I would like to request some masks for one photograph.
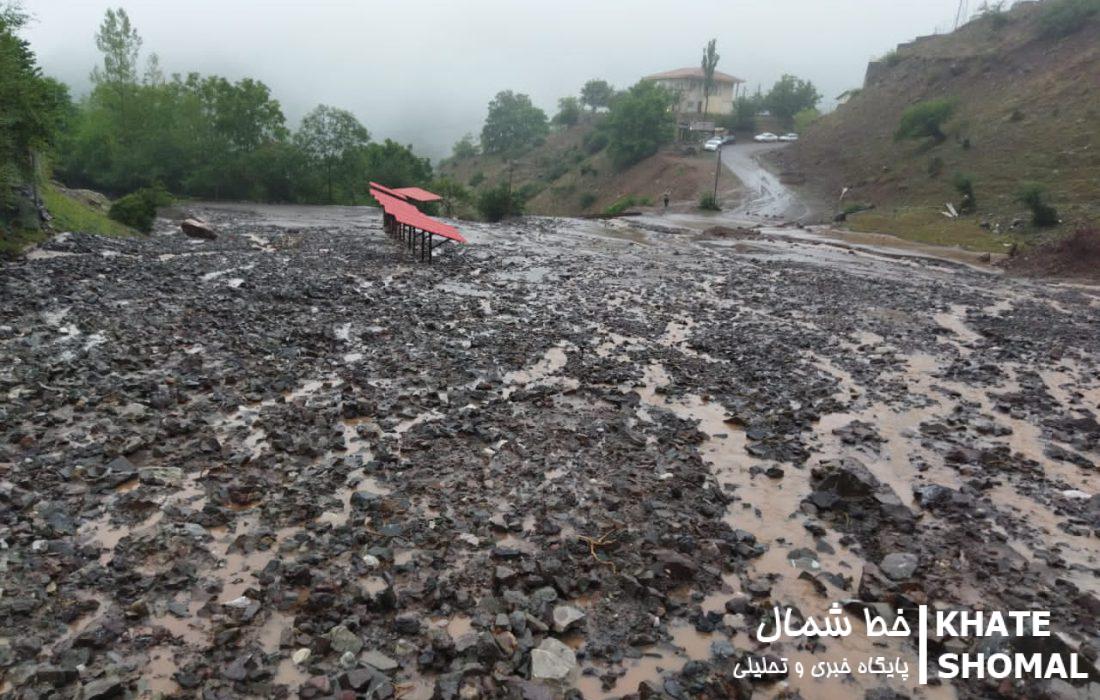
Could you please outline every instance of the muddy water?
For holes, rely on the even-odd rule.
[[[785,465],[785,477],[778,483],[751,469],[767,466],[747,453],[745,432],[728,420],[723,406],[690,394],[671,400],[658,390],[669,384],[669,376],[660,362],[647,365],[642,384],[636,389],[643,402],[638,412],[643,419],[651,409],[669,410],[679,417],[695,421],[707,437],[699,450],[722,486],[735,487],[739,500],[729,508],[725,520],[731,527],[751,531],[769,550],[749,564],[750,579],[773,578],[771,597],[777,604],[794,606],[806,612],[828,608],[828,600],[841,600],[851,595],[818,576],[828,592],[824,598],[811,583],[797,578],[803,570],[815,573],[822,570],[859,578],[860,559],[839,543],[836,533],[830,533],[817,542],[798,521],[801,500],[811,491],[807,470]],[[579,685],[586,698],[612,697],[635,690],[641,681],[658,679],[663,673],[680,669],[688,660],[708,660],[711,656],[712,643],[726,637],[722,633],[704,634],[687,625],[672,628],[673,647],[658,647],[639,660],[625,663],[626,672],[609,691],[604,691],[597,676],[582,677]],[[773,651],[808,667],[819,661],[837,661],[881,655],[909,658],[914,653],[896,638],[873,646],[870,639],[858,632],[842,640],[830,640],[825,653],[811,654],[779,645]],[[851,679],[792,678],[776,685],[766,696],[796,690],[815,698],[846,698],[877,686],[871,678],[856,675]],[[885,684],[895,690],[929,698],[954,698],[953,688],[918,688],[915,673],[908,679],[896,678]],[[723,611],[725,601],[742,589],[738,575],[725,575],[723,591],[706,596],[701,605],[705,611]],[[691,326],[672,321],[657,343],[685,349]],[[912,473],[895,473],[889,481],[901,494],[907,494]],[[895,451],[888,463],[900,463],[904,443],[901,424],[895,424]],[[745,630],[729,640],[741,647],[755,645],[755,630]],[[818,428],[826,432],[831,423],[848,423],[848,416],[828,416]],[[854,385],[854,381],[845,371],[830,366],[831,371]],[[927,412],[914,412],[907,422],[923,421]],[[791,555],[797,550],[814,553],[811,557]]]

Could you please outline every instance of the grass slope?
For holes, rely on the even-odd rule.
[[[808,187],[834,202],[842,187],[852,187],[846,201],[874,202],[876,210],[851,217],[853,227],[991,250],[1002,248],[1012,240],[1006,235],[995,236],[975,227],[980,220],[1007,235],[1016,219],[1028,220],[1028,211],[1014,200],[1022,182],[1033,181],[1045,185],[1064,222],[1100,218],[1100,15],[1091,18],[1066,37],[1043,36],[1041,20],[1051,1],[1041,3],[1022,3],[1000,17],[984,16],[950,34],[923,38],[899,47],[888,59],[871,66],[869,83],[851,100],[807,129],[801,142],[777,155],[778,168],[805,173]],[[893,140],[902,112],[914,103],[941,97],[957,99],[956,111],[943,127],[949,139],[942,143]],[[950,179],[957,171],[973,177],[978,214],[953,222],[937,214],[946,202],[959,203]],[[1027,225],[1014,230],[1026,233]]]
[[[140,235],[136,231],[111,219],[101,210],[72,195],[53,182],[42,186],[39,193],[52,219],[48,228],[3,228],[0,234],[0,256],[11,257],[17,255],[27,248],[45,240],[54,232],[72,231],[111,236],[127,236]]]

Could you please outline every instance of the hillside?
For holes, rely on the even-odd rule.
[[[510,167],[513,187],[530,195],[526,205],[526,212],[539,215],[572,216],[600,214],[615,204],[634,201],[630,208],[656,206],[665,190],[671,190],[671,209],[687,209],[696,207],[700,194],[712,188],[715,169],[715,153],[684,154],[680,146],[669,146],[657,154],[623,171],[616,171],[598,140],[596,127],[589,114],[586,121],[572,127],[552,131],[541,144],[511,159],[501,155],[479,155],[463,159],[450,159],[440,163],[439,172],[474,190],[509,180]],[[729,172],[722,172],[719,192],[725,197],[735,196],[740,184]]]
[[[19,204],[25,212],[21,218],[5,222],[0,221],[0,258],[15,257],[26,249],[47,239],[52,233],[79,232],[110,236],[134,236],[139,234],[125,225],[111,219],[107,215],[110,204],[106,197],[90,191],[69,189],[55,182],[41,184],[40,193],[43,206],[48,213],[49,219],[44,225],[38,221],[37,213],[28,197],[20,197]]]
[[[1064,223],[1100,217],[1100,13],[1074,24],[1077,30],[1058,38],[1043,34],[1044,18],[1051,10],[1053,2],[1028,2],[1006,12],[981,16],[951,34],[919,38],[869,66],[865,87],[849,101],[811,126],[797,145],[776,155],[777,167],[805,173],[808,187],[834,202],[843,187],[852,187],[845,202],[874,203],[876,210],[850,217],[852,228],[874,229],[944,244],[993,231],[1027,233],[1028,211],[1014,200],[1021,183],[1033,180],[1046,188]],[[944,97],[956,100],[956,109],[942,128],[948,138],[942,143],[894,140],[903,110],[917,102]],[[939,214],[946,202],[960,201],[951,181],[956,172],[973,178],[977,213],[954,222]]]

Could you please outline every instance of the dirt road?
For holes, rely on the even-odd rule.
[[[1038,688],[976,682],[917,687],[915,677],[736,679],[734,667],[754,653],[810,662],[879,654],[916,659],[906,638],[873,648],[860,634],[811,644],[756,642],[756,629],[777,604],[823,616],[832,600],[889,614],[918,605],[1051,610],[1058,643],[1094,658],[1098,644],[1100,495],[1100,290],[1014,281],[953,262],[746,233],[719,238],[630,224],[530,218],[499,226],[463,225],[474,243],[429,266],[410,263],[383,234],[371,208],[197,207],[222,233],[216,242],[196,242],[165,230],[144,241],[62,236],[26,261],[2,264],[0,508],[0,658],[5,692],[17,697],[179,694],[210,697],[549,697],[574,687],[585,697],[762,698],[949,697],[1036,697]],[[1055,697],[1086,697],[1099,687],[1046,685]]]

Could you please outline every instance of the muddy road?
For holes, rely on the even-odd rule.
[[[889,614],[914,607],[1051,610],[1060,643],[1094,660],[1100,639],[1100,473],[1100,289],[1019,282],[954,262],[750,234],[720,239],[644,226],[542,218],[464,227],[473,243],[426,266],[410,262],[384,235],[372,208],[195,207],[222,232],[216,242],[186,240],[166,221],[145,241],[63,235],[23,261],[1,264],[5,300],[0,321],[0,666],[5,697],[479,697],[866,698],[1095,697],[1098,685],[964,683],[917,687],[915,677],[738,679],[733,668],[750,654],[810,661],[878,653],[914,659],[908,639],[873,648],[865,637],[758,644],[756,628],[777,604],[821,616],[832,601]]]

